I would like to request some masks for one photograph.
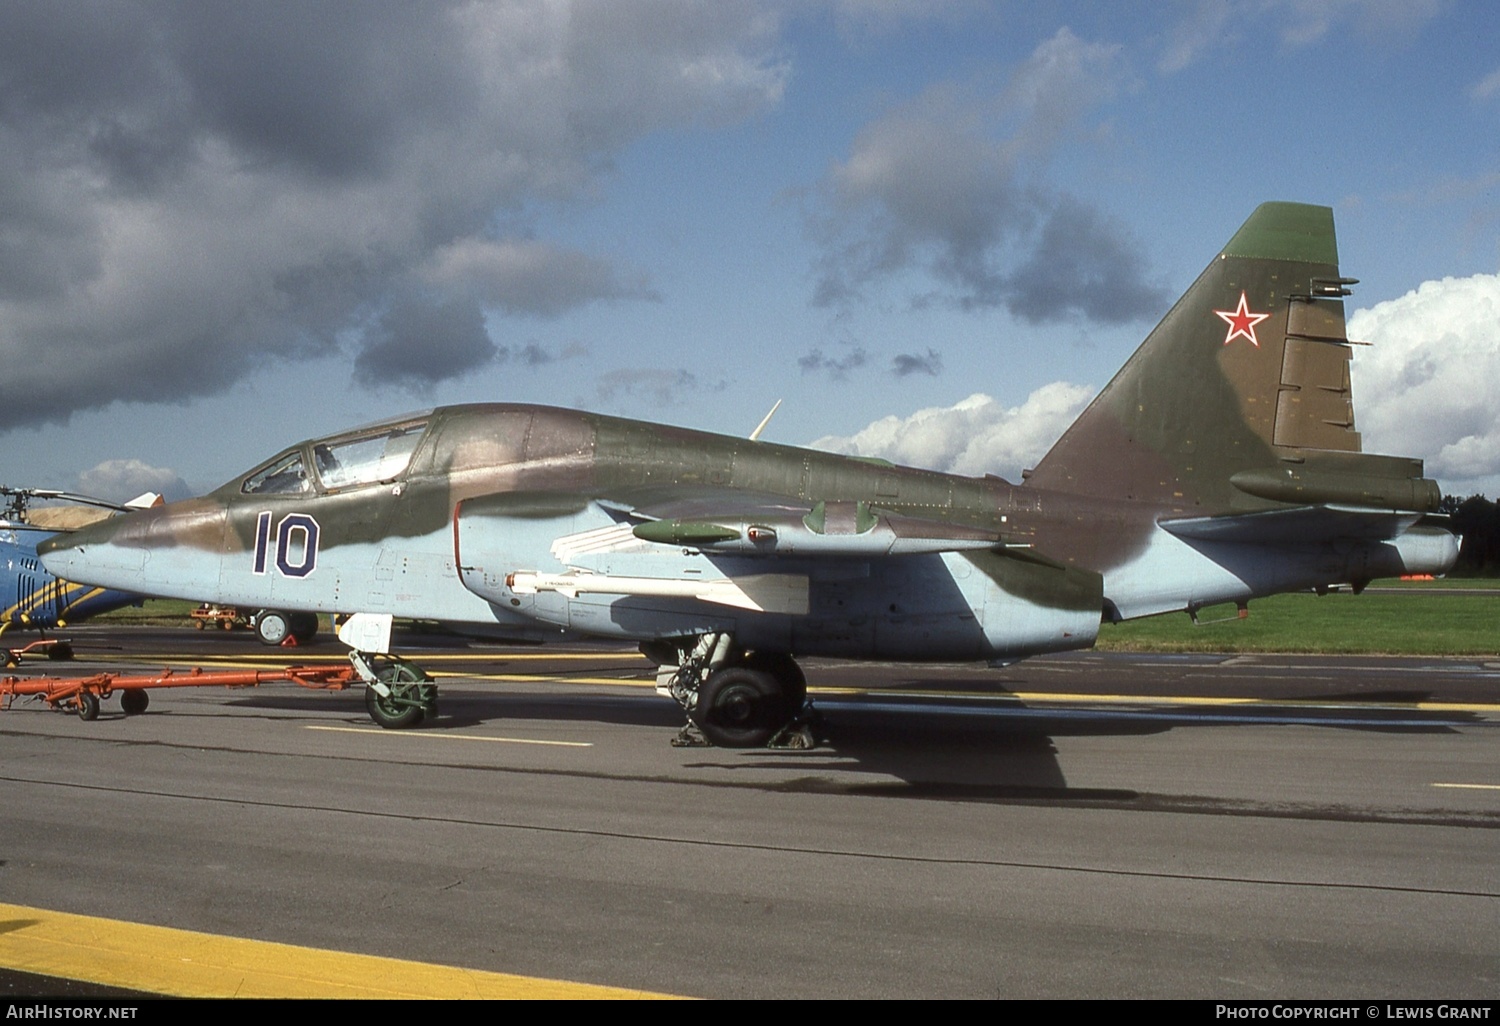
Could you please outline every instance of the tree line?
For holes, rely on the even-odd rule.
[[[1449,576],[1480,577],[1500,576],[1500,506],[1481,495],[1473,495],[1466,498],[1444,495],[1438,511],[1449,515],[1452,529],[1463,536],[1459,558]]]

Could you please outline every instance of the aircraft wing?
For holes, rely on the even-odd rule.
[[[784,497],[706,488],[668,497],[648,491],[611,498],[588,499],[571,492],[515,492],[464,500],[456,516],[461,524],[516,519],[533,522],[582,514],[590,507],[606,513],[616,526],[559,538],[552,549],[566,563],[572,563],[570,556],[597,547],[593,535],[609,535],[609,547],[618,549],[621,534],[652,546],[634,546],[637,551],[650,552],[653,546],[692,547],[708,554],[747,556],[845,557],[867,558],[1005,547],[1005,539],[995,530],[898,514],[863,501],[802,503]]]
[[[822,578],[855,572],[861,563],[886,557],[1006,548],[1003,538],[992,530],[902,515],[860,502],[823,502],[807,505],[782,497],[706,488],[669,496],[647,492],[610,498],[585,499],[574,493],[511,493],[465,500],[455,515],[460,574],[467,588],[493,600],[511,592],[522,595],[552,592],[571,597],[589,593],[692,599],[745,609],[798,614],[807,613],[809,574]],[[502,538],[514,539],[524,531],[567,569],[560,573],[532,566],[485,569]]]
[[[994,530],[898,514],[862,501],[832,501],[800,506],[778,500],[770,503],[726,501],[722,496],[716,504],[702,498],[685,503],[656,504],[632,509],[630,516],[638,521],[630,531],[636,539],[666,545],[691,546],[706,552],[745,556],[792,556],[816,558],[863,558],[991,549],[1005,545],[1002,536]]]
[[[1343,505],[1324,504],[1303,506],[1249,513],[1159,520],[1159,526],[1183,539],[1250,544],[1317,544],[1341,539],[1388,540],[1399,537],[1429,514],[1418,512]]]

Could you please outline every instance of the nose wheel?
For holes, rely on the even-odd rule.
[[[367,685],[365,699],[367,712],[375,723],[386,729],[401,729],[413,727],[438,716],[437,686],[421,668],[399,657],[351,651],[349,657],[357,672]]]

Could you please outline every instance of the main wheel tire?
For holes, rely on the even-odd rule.
[[[768,673],[780,683],[789,713],[793,717],[802,710],[807,698],[807,681],[801,668],[792,656],[784,653],[754,651],[744,659],[744,665],[748,668]]]
[[[95,721],[99,715],[100,703],[98,697],[90,691],[80,691],[77,698],[77,713],[80,719],[86,721]]]
[[[270,646],[280,646],[291,631],[287,614],[272,610],[263,610],[257,615],[255,628],[260,641],[264,644]]]
[[[48,660],[61,661],[71,660],[75,654],[70,643],[65,641],[61,641],[48,646],[46,650]]]
[[[427,713],[423,705],[412,703],[421,696],[421,689],[427,680],[426,675],[407,664],[398,663],[384,667],[377,672],[377,679],[391,689],[390,697],[382,696],[372,688],[367,688],[365,696],[367,711],[374,722],[386,729],[400,729],[418,725]],[[431,704],[435,710],[435,699]]]
[[[150,700],[149,694],[145,689],[133,688],[121,691],[120,702],[121,708],[125,715],[130,716],[142,714],[147,710]]]
[[[304,644],[312,639],[317,634],[319,627],[319,619],[316,613],[295,613],[288,616],[289,629],[294,639],[300,644]]]
[[[781,684],[769,673],[745,667],[730,667],[712,674],[699,691],[690,717],[712,744],[728,748],[763,747],[790,720],[788,703]]]

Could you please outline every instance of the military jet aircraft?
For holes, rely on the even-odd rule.
[[[1441,496],[1418,460],[1362,453],[1352,407],[1343,301],[1354,281],[1340,275],[1330,208],[1274,202],[1258,208],[1106,387],[1021,484],[937,473],[770,443],[541,406],[510,404],[450,406],[291,446],[207,496],[111,520],[41,546],[53,572],[97,584],[253,606],[378,615],[384,622],[354,646],[375,653],[387,645],[390,615],[486,626],[512,638],[601,637],[636,640],[661,666],[658,681],[712,744],[763,746],[799,723],[807,688],[797,656],[923,661],[1002,660],[1092,646],[1102,624],[1275,594],[1447,569],[1457,556],[1457,538],[1429,517]],[[414,725],[435,707],[435,688],[409,665],[362,662],[370,714],[384,726]]]

